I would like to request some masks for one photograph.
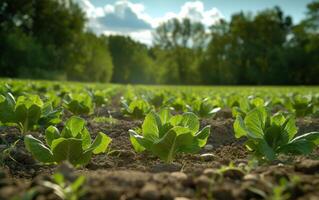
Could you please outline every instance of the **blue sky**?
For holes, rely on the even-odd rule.
[[[266,8],[270,8],[276,5],[280,6],[284,11],[287,14],[291,15],[297,21],[303,18],[306,10],[306,5],[313,0],[202,0],[206,8],[216,7],[229,19],[232,13],[242,10],[245,11],[257,11]],[[181,0],[157,0],[159,1],[151,0],[145,1],[137,0],[133,0],[130,2],[144,4],[146,12],[148,12],[151,16],[155,17],[159,17],[169,11],[174,12],[178,12],[181,7],[184,3],[189,1]],[[104,6],[107,4],[112,4],[116,2],[116,0],[91,0],[92,3],[97,6]]]
[[[225,0],[190,0],[186,1],[180,0],[147,0],[76,0],[85,11],[89,21],[87,27],[100,34],[117,34],[128,35],[135,39],[148,44],[151,44],[152,37],[151,33],[160,23],[173,18],[178,18],[189,17],[195,21],[199,21],[208,26],[212,25],[221,18],[229,20],[232,14],[241,11],[250,11],[254,13],[267,8],[271,8],[277,5],[281,7],[285,14],[292,16],[295,23],[300,21],[305,16],[306,6],[312,0]]]

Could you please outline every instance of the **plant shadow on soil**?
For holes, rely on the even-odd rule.
[[[128,129],[141,126],[142,120],[134,120],[116,115],[118,119],[115,124],[94,122],[92,117],[86,117],[89,129],[94,139],[96,133],[102,131],[113,139],[109,154],[95,155],[86,167],[78,169],[69,169],[68,173],[75,176],[83,174],[88,178],[85,186],[87,193],[80,199],[134,200],[145,199],[179,199],[176,197],[186,197],[183,199],[262,199],[269,198],[272,194],[274,189],[284,177],[289,183],[284,190],[291,196],[287,199],[319,199],[319,149],[315,150],[311,155],[290,157],[284,157],[279,161],[262,165],[252,168],[248,171],[231,169],[221,174],[217,170],[232,163],[236,166],[244,166],[249,164],[250,156],[243,144],[244,140],[235,140],[233,132],[233,121],[230,111],[226,110],[212,119],[201,119],[201,126],[211,125],[211,135],[208,140],[208,144],[199,154],[189,155],[178,155],[173,164],[164,164],[157,158],[147,153],[136,154],[129,141]],[[22,141],[19,141],[11,153],[11,157],[4,159],[0,172],[0,199],[7,199],[23,193],[32,187],[36,187],[38,192],[34,199],[60,199],[49,189],[41,186],[41,181],[50,179],[50,175],[54,173],[58,167],[41,165],[35,161],[25,149]],[[300,133],[319,130],[319,119],[305,119],[297,119]],[[18,130],[14,128],[1,129],[1,137],[10,144],[14,143],[18,138]],[[39,131],[34,133],[39,139],[45,140]],[[107,116],[105,111],[99,114]],[[292,181],[298,176],[298,182]]]

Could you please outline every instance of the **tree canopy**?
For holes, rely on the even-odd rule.
[[[0,48],[0,77],[8,77],[88,81],[123,83],[164,84],[196,84],[223,85],[232,84],[245,85],[249,84],[264,85],[319,84],[319,18],[319,1],[315,0],[307,5],[307,11],[304,19],[295,24],[290,16],[286,14],[278,7],[266,9],[256,13],[248,13],[242,12],[234,13],[229,21],[221,20],[210,27],[187,18],[181,19],[171,19],[160,24],[153,32],[153,44],[149,46],[136,41],[127,36],[113,35],[97,35],[86,28],[86,22],[85,14],[75,2],[67,0],[1,0],[0,5],[0,35],[1,39]]]

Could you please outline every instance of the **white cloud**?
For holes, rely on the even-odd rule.
[[[147,44],[151,44],[152,38],[151,32],[161,23],[173,18],[182,19],[186,17],[191,19],[193,21],[203,23],[207,28],[223,17],[220,11],[216,8],[212,8],[208,10],[205,10],[204,4],[200,1],[187,2],[182,5],[179,12],[176,13],[172,12],[168,12],[161,17],[157,18],[153,18],[147,13],[143,4],[137,3],[133,3],[127,0],[120,0],[112,4],[108,4],[103,7],[96,7],[88,0],[76,0],[85,12],[89,21],[87,27],[99,34],[118,34],[130,36],[134,39]]]
[[[179,13],[170,12],[166,13],[163,17],[155,19],[156,23],[156,26],[157,25],[170,19],[175,18],[179,19],[188,18],[195,22],[199,22],[203,23],[206,27],[208,27],[214,24],[220,20],[222,18],[224,18],[220,11],[216,8],[215,7],[208,10],[205,10],[203,2],[199,1],[191,1],[193,2],[188,2],[184,3],[181,8]]]

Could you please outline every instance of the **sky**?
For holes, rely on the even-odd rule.
[[[177,18],[181,19],[187,17],[194,21],[202,22],[207,28],[222,18],[227,20],[231,19],[231,15],[240,11],[249,11],[255,13],[264,9],[273,7],[277,5],[281,7],[285,14],[292,16],[294,22],[297,23],[304,18],[306,10],[306,5],[313,0],[185,0],[117,0],[75,0],[85,12],[88,19],[87,28],[99,34],[104,34],[108,35],[113,34],[127,35],[143,43],[150,45],[152,42],[152,31],[161,23],[173,18]]]

